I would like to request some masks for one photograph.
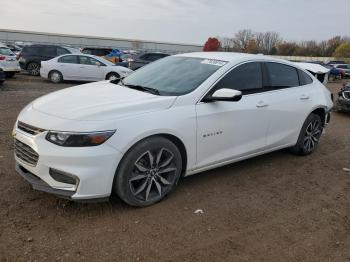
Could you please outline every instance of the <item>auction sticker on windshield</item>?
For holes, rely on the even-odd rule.
[[[224,61],[213,59],[206,59],[204,60],[200,63],[205,64],[219,66],[219,67],[224,66],[227,62],[228,61]]]

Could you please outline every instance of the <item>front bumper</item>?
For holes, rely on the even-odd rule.
[[[345,97],[339,96],[337,100],[337,108],[344,111],[349,111],[350,113],[350,100],[343,98]]]
[[[57,146],[47,141],[45,138],[47,131],[36,135],[30,135],[16,128],[14,135],[15,139],[28,146],[36,152],[39,156],[36,164],[26,162],[23,157],[15,153],[16,167],[16,171],[30,183],[34,189],[42,191],[73,200],[83,200],[98,201],[102,199],[106,199],[110,196],[115,173],[118,164],[122,157],[122,154],[111,146],[107,142],[96,147],[70,148]],[[77,178],[77,184],[69,184],[58,181],[51,175],[51,170],[58,170]]]

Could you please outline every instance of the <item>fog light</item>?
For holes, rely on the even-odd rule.
[[[51,168],[50,167],[49,173],[51,177],[55,180],[59,182],[73,185],[77,185],[79,181],[79,179],[73,175],[68,173]]]

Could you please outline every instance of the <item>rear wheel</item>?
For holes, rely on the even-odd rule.
[[[302,128],[296,145],[290,149],[292,152],[299,155],[307,155],[313,153],[316,149],[320,139],[323,129],[323,124],[320,116],[316,114],[312,113],[308,117],[305,121]]]
[[[63,77],[61,73],[58,71],[52,71],[51,73],[50,71],[49,77],[50,81],[54,83],[59,83],[63,81]]]
[[[36,62],[32,62],[30,63],[29,63],[27,67],[27,71],[32,75],[35,76],[39,76],[40,74],[40,64],[39,64]]]
[[[127,152],[123,158],[117,170],[113,189],[123,201],[132,206],[149,206],[163,199],[176,185],[182,171],[182,158],[179,149],[170,141],[162,137],[150,137],[138,143]]]

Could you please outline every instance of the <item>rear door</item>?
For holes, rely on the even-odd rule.
[[[292,66],[280,63],[268,62],[263,65],[265,65],[265,72],[269,80],[267,103],[268,103],[267,112],[270,121],[267,136],[267,150],[274,149],[291,145],[296,142],[301,128],[306,118],[306,112],[311,112],[312,108],[312,84],[313,80],[304,72]]]
[[[57,70],[59,70],[62,74],[64,79],[67,80],[79,80],[80,78],[79,73],[80,75],[79,69],[80,71],[80,66],[79,62],[78,57],[77,55],[67,55],[59,58],[57,62]]]

